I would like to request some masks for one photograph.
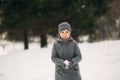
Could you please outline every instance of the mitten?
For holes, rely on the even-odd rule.
[[[69,63],[69,68],[73,67],[73,61],[71,60],[69,60],[70,64]]]

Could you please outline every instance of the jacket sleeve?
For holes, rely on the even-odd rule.
[[[77,65],[82,59],[81,51],[80,50],[78,44],[77,46],[77,42],[75,42],[75,48],[74,46],[75,53],[74,51],[75,57],[71,59],[73,67],[76,63]]]
[[[63,66],[63,64],[64,60],[59,58],[57,54],[55,43],[54,44],[52,50],[52,54],[51,58],[53,62],[57,65]]]

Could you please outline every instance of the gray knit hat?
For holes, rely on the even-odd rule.
[[[61,30],[66,29],[68,29],[71,33],[71,25],[67,22],[63,22],[59,24],[58,27],[58,32],[60,33]]]

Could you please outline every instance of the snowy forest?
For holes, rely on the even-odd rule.
[[[79,63],[82,80],[120,80],[120,24],[120,0],[0,0],[0,80],[55,80],[55,66],[51,59],[51,53],[53,44],[58,38],[58,25],[62,22],[66,22],[70,23],[72,31],[71,36],[76,40],[81,51],[82,56],[83,60]]]
[[[29,42],[31,41],[30,38],[33,37],[38,37],[39,39],[40,46],[43,47],[47,46],[48,42],[47,44],[48,35],[55,37],[53,38],[57,37],[57,26],[59,23],[64,21],[69,22],[72,26],[72,36],[75,40],[79,42],[83,42],[82,38],[80,37],[86,36],[88,37],[87,40],[89,42],[101,41],[106,40],[116,40],[120,38],[120,19],[119,12],[120,14],[119,7],[119,0],[72,0],[59,0],[57,1],[51,0],[6,0],[1,0],[0,3],[0,39],[3,40],[18,41],[22,41],[24,44],[24,49],[29,49]]]

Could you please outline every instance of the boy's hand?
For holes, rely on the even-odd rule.
[[[65,69],[68,69],[70,65],[70,62],[67,60],[66,59],[63,63],[65,64]]]

